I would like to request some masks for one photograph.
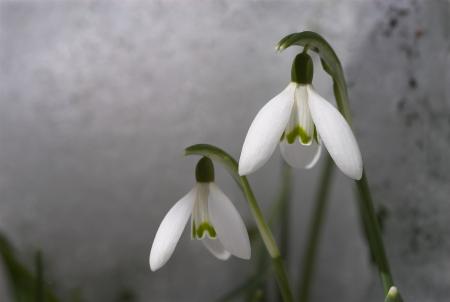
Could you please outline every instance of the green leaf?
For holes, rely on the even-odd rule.
[[[2,260],[3,258],[5,272],[9,280],[12,296],[14,302],[36,302],[36,295],[39,290],[40,282],[32,272],[16,258],[14,250],[12,246],[4,235],[0,234],[0,255]],[[43,288],[44,302],[58,302],[58,300],[48,287]]]
[[[314,32],[308,31],[290,34],[279,41],[277,45],[277,50],[281,51],[293,45],[301,46],[316,52],[320,57],[323,69],[333,78],[333,88],[339,110],[350,124],[351,122],[349,109],[344,102],[348,102],[348,95],[346,83],[342,67],[340,62],[335,52],[328,42],[320,35]]]

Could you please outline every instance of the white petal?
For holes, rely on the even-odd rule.
[[[195,202],[196,190],[195,186],[191,191],[178,201],[168,212],[161,223],[155,236],[151,250],[149,260],[151,270],[155,271],[162,267],[168,260],[171,256],[188,221],[192,211]]]
[[[222,260],[227,260],[230,256],[231,254],[226,250],[225,249],[219,239],[211,239],[207,237],[205,237],[205,238],[201,240],[207,249],[215,256],[219,259]]]
[[[294,143],[290,144],[284,139],[280,144],[280,150],[283,157],[286,162],[291,166],[295,168],[301,168],[310,169],[316,164],[320,157],[322,146],[314,141],[309,145],[302,145],[297,138]]]
[[[350,127],[344,118],[334,106],[319,95],[310,87],[308,87],[308,97],[310,110],[318,133],[323,143],[331,156],[341,171],[349,177],[358,180],[362,177],[362,172],[363,168],[361,154],[355,137]]]
[[[275,149],[288,122],[294,102],[294,93],[296,84],[290,83],[282,92],[270,100],[257,114],[250,127],[244,142],[239,162],[239,175],[245,175],[250,174],[265,164],[269,159]]]
[[[247,231],[244,222],[236,209],[232,203],[224,193],[214,184],[214,183],[210,183],[209,210],[211,221],[216,231],[218,239],[219,239],[227,251],[240,258],[246,259],[250,259],[251,253],[250,243]]]

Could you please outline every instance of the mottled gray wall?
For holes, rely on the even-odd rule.
[[[148,266],[148,254],[154,234],[164,214],[194,183],[192,169],[196,159],[183,157],[183,147],[195,143],[206,142],[219,145],[237,157],[251,120],[261,106],[287,84],[294,49],[278,55],[273,46],[285,34],[308,29],[318,31],[330,41],[341,58],[348,78],[355,130],[360,143],[377,206],[388,210],[384,225],[385,241],[395,277],[407,301],[446,301],[450,295],[450,177],[447,172],[450,167],[449,3],[445,0],[311,1],[278,2],[258,1],[133,1],[125,3],[103,1],[83,2],[1,2],[0,11],[0,229],[8,234],[27,260],[37,248],[42,249],[49,267],[47,273],[63,295],[79,287],[90,301],[113,301],[122,290],[133,290],[140,301],[210,301],[240,282],[253,263],[234,259],[224,263],[216,260],[199,244],[184,236],[170,262],[158,273],[150,273]],[[317,301],[382,301],[378,277],[369,264],[367,250],[360,230],[350,181],[339,174],[335,182],[320,252],[313,297]],[[291,272],[296,277],[319,167],[310,172],[295,171],[294,229]],[[279,157],[278,152],[268,165],[249,178],[265,208],[275,198],[278,185]],[[218,182],[250,222],[250,214],[241,195],[225,172],[219,169]],[[314,83],[324,96],[332,97],[329,78],[320,71]]]

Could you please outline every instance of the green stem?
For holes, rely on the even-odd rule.
[[[266,222],[262,212],[252,190],[250,186],[246,177],[242,176],[241,178],[242,184],[244,190],[244,194],[248,202],[251,211],[256,223],[258,229],[261,235],[263,241],[269,253],[272,258],[276,258],[281,255],[273,235],[267,223]]]
[[[264,217],[248,181],[246,177],[238,175],[238,164],[234,158],[224,151],[214,146],[205,144],[197,144],[189,147],[185,149],[185,155],[191,155],[193,154],[206,156],[223,164],[228,170],[243,192],[248,203],[252,214],[254,218],[259,232],[266,248],[270,256],[271,256],[277,282],[285,302],[293,302],[293,296],[290,287],[287,272],[283,263],[278,247],[271,231]]]
[[[370,191],[366,174],[364,169],[362,177],[360,180],[355,181],[356,183],[360,198],[358,199],[360,213],[370,249],[378,268],[385,295],[387,295],[390,289],[394,284],[393,278],[390,269],[384,246],[378,221],[376,215],[371,194]],[[336,99],[339,110],[343,115],[351,126],[351,115],[349,105],[347,98],[342,97],[342,93],[338,93],[339,89],[335,83],[334,87]]]
[[[368,183],[367,177],[365,171],[364,171],[361,179],[356,181],[356,183],[360,198],[358,199],[360,212],[371,253],[375,260],[378,268],[385,295],[387,295],[389,290],[394,284],[386,254],[382,238],[378,221],[376,217],[374,206]],[[343,93],[339,93],[340,89],[335,82],[334,87],[336,99],[339,110],[343,115],[351,126],[351,116],[349,104],[347,98],[343,97]]]
[[[332,159],[327,155],[320,178],[319,188],[316,194],[316,199],[314,205],[314,209],[308,235],[305,254],[304,253],[301,269],[301,273],[299,281],[300,283],[298,288],[299,300],[300,302],[304,302],[308,301],[316,259],[318,245],[319,243],[320,235],[323,224],[332,177],[332,173],[334,167]]]
[[[365,173],[363,173],[362,179],[356,182],[360,197],[359,200],[359,206],[362,217],[365,222],[364,224],[368,238],[368,242],[373,256],[379,269],[380,276],[383,286],[385,295],[387,295],[390,289],[394,284],[386,254],[378,222],[376,216],[370,191]]]
[[[272,259],[272,263],[274,268],[277,281],[280,290],[284,301],[287,302],[293,302],[293,296],[289,284],[288,276],[279,250],[275,240],[272,233],[267,224],[251,188],[246,177],[241,176],[242,186],[244,190],[244,194],[248,202],[257,226],[267,250]]]
[[[277,204],[279,204],[280,209],[278,215],[278,219],[280,222],[280,246],[281,258],[285,260],[287,265],[289,262],[289,250],[290,246],[289,242],[290,234],[290,206],[292,186],[292,169],[283,159],[282,164],[281,189],[281,193],[278,200]],[[278,299],[275,301],[282,301],[281,292],[278,292],[276,298]]]
[[[291,178],[292,171],[290,166],[288,166],[283,160],[282,167],[283,167],[282,174],[282,193],[279,200],[281,208],[280,215],[280,249],[282,258],[288,261],[289,251],[289,243],[290,211],[291,189],[292,183]]]

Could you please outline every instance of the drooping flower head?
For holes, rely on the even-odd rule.
[[[209,251],[220,260],[226,260],[232,255],[244,259],[249,259],[251,254],[249,238],[244,222],[233,204],[214,182],[214,169],[212,161],[208,157],[203,157],[196,166],[196,178],[197,182],[193,189],[178,201],[168,212],[161,223],[155,236],[150,253],[149,261],[151,270],[155,271],[162,267],[170,258],[190,217],[191,219],[191,238],[200,240]]]
[[[278,144],[279,144],[281,153],[286,162],[293,167],[310,169],[319,159],[323,144],[338,167],[344,174],[353,179],[361,179],[363,168],[361,154],[356,140],[349,124],[336,108],[317,93],[312,87],[313,71],[313,61],[305,51],[297,55],[293,63],[291,73],[291,81],[283,91],[273,98],[258,112],[249,129],[244,142],[239,162],[239,175],[249,175],[264,165],[269,159]]]

